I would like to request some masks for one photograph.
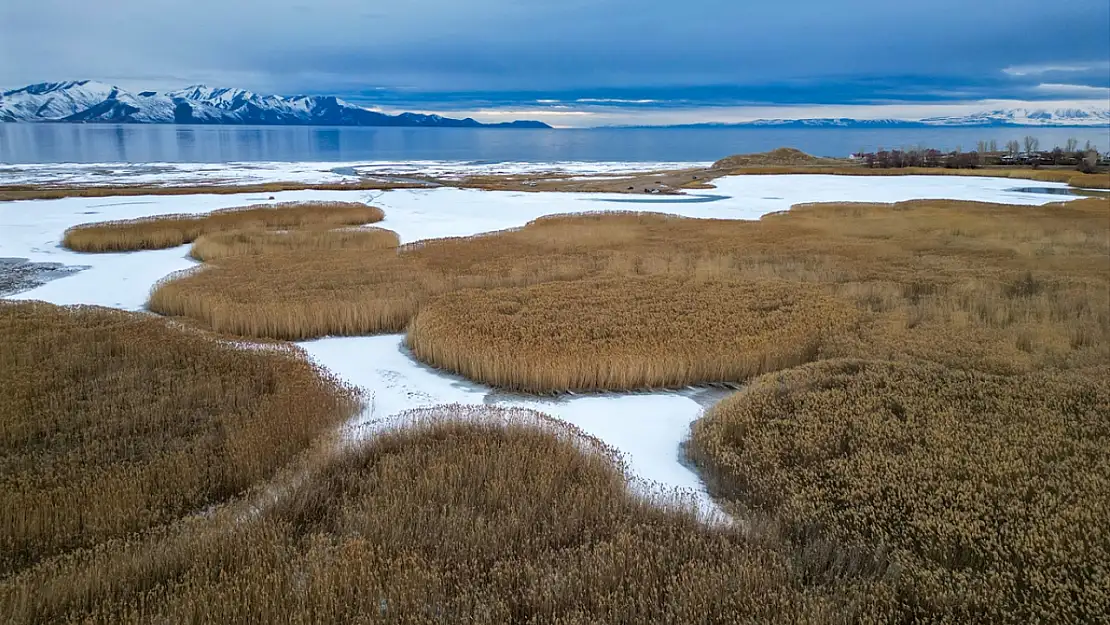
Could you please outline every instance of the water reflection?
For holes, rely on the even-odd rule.
[[[792,146],[817,155],[844,156],[856,150],[894,144],[924,144],[943,149],[991,138],[1003,142],[1031,133],[1044,145],[1063,145],[1070,136],[1106,149],[1105,129],[1047,128],[996,128],[876,129],[778,129],[774,128],[541,130],[537,129],[379,128],[282,126],[51,124],[0,123],[0,163],[100,162],[161,162],[306,161],[437,160],[550,162],[555,161],[712,161],[726,155]]]

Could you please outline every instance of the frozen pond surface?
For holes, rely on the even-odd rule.
[[[670,392],[532,397],[503,393],[430,368],[409,358],[400,335],[318,339],[300,344],[317,362],[366,393],[369,408],[347,430],[353,436],[408,409],[446,403],[491,404],[532,408],[569,422],[621,451],[636,475],[667,489],[679,489],[709,508],[713,507],[696,475],[683,462],[680,448],[692,422],[723,392],[713,389],[690,389]],[[64,229],[84,222],[176,213],[197,213],[269,201],[267,195],[152,196],[66,199],[0,203],[0,257],[89,268],[7,297],[43,300],[59,304],[92,304],[142,311],[152,285],[171,273],[196,266],[187,256],[188,247],[120,254],[80,254],[58,246]],[[921,198],[940,198],[1034,205],[1074,198],[1013,189],[1013,180],[969,177],[847,177],[808,175],[800,176],[742,176],[717,180],[716,201],[623,205],[632,210],[652,210],[694,217],[751,219],[801,203],[831,201],[890,202]],[[439,188],[382,192],[336,191],[298,191],[274,193],[274,201],[337,200],[370,202],[386,210],[382,226],[397,231],[403,243],[433,237],[463,236],[520,226],[540,216],[559,213],[617,210],[612,200],[627,200],[625,195],[493,192]],[[1043,184],[1040,188],[1067,188],[1063,185]]]
[[[184,186],[203,184],[258,184],[270,182],[299,182],[307,184],[325,184],[357,181],[361,176],[398,178],[409,175],[419,175],[450,179],[479,175],[545,174],[571,175],[578,174],[615,174],[702,167],[712,164],[708,162],[510,162],[487,163],[471,161],[428,161],[296,162],[272,162],[261,161],[222,163],[86,163],[0,164],[0,185],[42,184],[99,186],[136,185]]]

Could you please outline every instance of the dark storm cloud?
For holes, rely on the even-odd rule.
[[[121,81],[173,84],[200,81],[282,92],[346,92],[414,98],[453,97],[505,102],[514,93],[525,99],[623,99],[714,103],[775,102],[843,103],[1068,97],[1067,87],[1106,87],[1110,81],[1110,3],[1100,0],[1047,3],[1040,0],[899,2],[892,0],[741,2],[734,0],[636,1],[400,0],[319,0],[312,2],[117,0],[107,3],[79,3],[68,0],[5,0],[0,8],[0,84],[12,86],[40,80],[89,77]]]

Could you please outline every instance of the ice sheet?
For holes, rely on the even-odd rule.
[[[0,164],[0,185],[74,185],[97,186],[127,185],[182,186],[201,184],[257,184],[273,182],[298,182],[308,184],[324,184],[358,181],[359,174],[377,177],[423,175],[452,179],[476,175],[511,174],[535,174],[630,173],[707,166],[711,163],[663,162],[554,162],[543,163],[507,162],[491,163],[468,161],[359,161],[355,162],[237,162],[218,164],[194,163],[105,163],[83,164],[75,163],[18,165]]]

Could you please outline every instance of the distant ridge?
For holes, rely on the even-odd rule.
[[[807,119],[764,119],[735,123],[701,123],[664,126],[668,128],[740,128],[761,127],[784,128],[921,128],[956,127],[1110,127],[1110,108],[1104,109],[1089,106],[1088,108],[1033,109],[1020,108],[986,111],[964,116],[933,117],[916,120],[894,119],[815,118]],[[623,126],[627,128],[637,128],[646,126]]]
[[[66,82],[40,83],[0,93],[0,122],[203,124],[366,126],[493,128],[551,128],[543,122],[526,120],[491,124],[484,124],[471,118],[459,119],[417,113],[385,114],[352,104],[333,96],[294,96],[260,95],[243,89],[215,88],[199,85],[162,93],[151,91],[132,93],[108,84],[84,80]]]

